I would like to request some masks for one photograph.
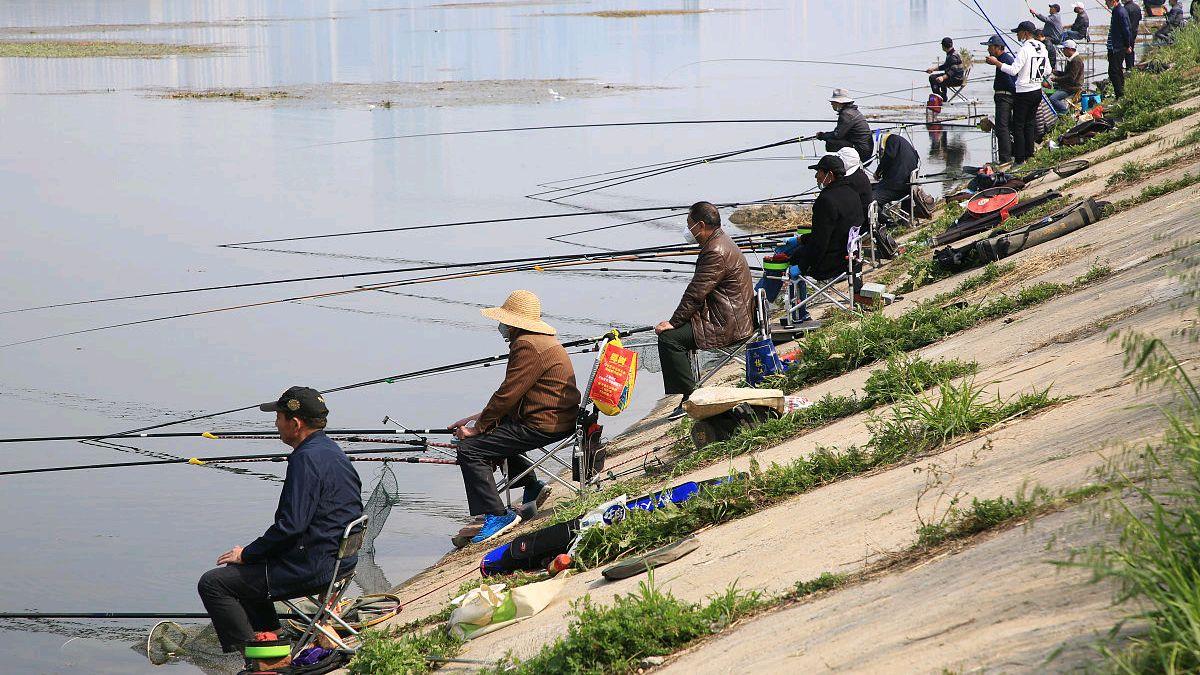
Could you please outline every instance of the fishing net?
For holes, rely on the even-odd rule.
[[[392,507],[400,503],[400,493],[397,478],[386,461],[379,473],[378,480],[364,507],[364,514],[368,516],[367,530],[362,545],[361,551],[369,554],[373,553],[375,540],[381,531],[391,511]]]
[[[238,653],[223,653],[214,628],[211,624],[185,626],[173,621],[162,621],[155,625],[150,631],[145,643],[146,656],[153,665],[163,665],[173,661],[182,661],[195,666],[205,673],[216,674],[226,674],[237,671],[245,664],[242,655]]]

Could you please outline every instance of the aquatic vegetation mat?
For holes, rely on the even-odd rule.
[[[159,58],[171,56],[199,56],[212,54],[222,51],[222,47],[214,45],[200,45],[114,41],[70,40],[0,40],[0,58],[91,58],[108,57],[131,58]]]

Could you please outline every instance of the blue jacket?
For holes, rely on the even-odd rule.
[[[993,86],[994,91],[1015,94],[1016,90],[1015,85],[1015,77],[1004,72],[997,66]],[[1015,60],[1014,56],[1007,51],[997,57],[1003,64],[1011,65]]]
[[[361,480],[348,458],[338,445],[322,431],[316,431],[290,453],[284,484],[280,496],[274,522],[263,535],[245,547],[241,553],[244,563],[265,563],[269,597],[288,598],[329,583],[332,576],[340,539],[347,525],[362,515]],[[343,570],[351,569],[358,562],[356,556],[343,562]]]
[[[1133,44],[1130,21],[1127,11],[1121,4],[1117,4],[1111,11],[1111,18],[1110,29],[1107,41],[1108,50],[1115,53],[1124,53]]]

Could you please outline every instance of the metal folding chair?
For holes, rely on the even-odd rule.
[[[814,306],[827,303],[848,311],[856,311],[855,295],[861,284],[861,271],[863,240],[871,235],[870,231],[863,233],[860,225],[850,229],[847,244],[847,270],[834,277],[820,280],[802,274],[798,279],[788,281],[786,285],[787,295],[787,311],[783,321],[786,328],[799,324],[800,317]],[[847,292],[843,292],[837,286],[843,282],[848,282]],[[800,299],[802,282],[806,291],[804,299]]]
[[[343,650],[354,651],[342,638],[337,629],[333,629],[321,623],[327,619],[337,623],[352,636],[357,636],[358,632],[342,619],[337,612],[337,608],[355,575],[354,569],[342,573],[341,566],[345,560],[357,554],[361,548],[367,530],[368,516],[364,515],[347,525],[340,540],[333,575],[327,587],[320,593],[316,595],[307,594],[293,598],[284,599],[281,601],[302,618],[306,625],[301,637],[292,648],[291,654],[294,658],[314,640],[318,631]],[[301,597],[305,597],[318,608],[311,616],[294,602]]]

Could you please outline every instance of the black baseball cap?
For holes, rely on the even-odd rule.
[[[844,163],[836,154],[827,154],[822,156],[816,164],[809,166],[809,169],[829,171],[834,173],[840,176],[844,176],[846,171]]]
[[[312,388],[300,386],[293,386],[286,390],[277,401],[264,403],[259,406],[260,410],[266,412],[282,412],[290,416],[313,419],[327,418],[329,411],[320,392]]]
[[[991,46],[1006,47],[1006,44],[1002,36],[998,35],[992,35],[987,41],[979,44],[986,46]]]
[[[953,39],[950,37],[943,37],[941,41],[942,48],[947,48],[953,46]]]
[[[1034,33],[1037,29],[1034,23],[1030,21],[1022,21],[1012,32],[1020,32],[1025,31],[1030,33]]]

